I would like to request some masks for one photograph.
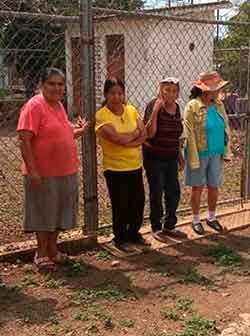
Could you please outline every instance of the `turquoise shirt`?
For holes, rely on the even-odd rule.
[[[225,151],[225,127],[224,120],[220,115],[215,105],[212,105],[208,107],[206,122],[206,126],[207,140],[208,149],[205,151],[199,152],[199,157],[204,158],[209,157],[215,155],[224,155]]]

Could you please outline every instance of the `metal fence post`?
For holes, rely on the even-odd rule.
[[[85,136],[82,140],[82,144],[83,152],[82,156],[84,195],[84,224],[85,222],[84,232],[92,236],[95,241],[97,236],[98,222],[97,177],[96,143],[94,128],[95,114],[94,74],[94,46],[93,29],[92,6],[92,1],[86,0],[80,0],[80,51],[81,95],[81,109],[82,115],[86,117],[90,125],[90,126]]]
[[[244,187],[245,193],[245,199],[249,200],[250,198],[250,42],[249,40],[248,56],[247,77],[247,95],[246,93],[247,101],[247,108],[246,125],[246,129],[245,148],[245,182],[244,180],[245,189]]]

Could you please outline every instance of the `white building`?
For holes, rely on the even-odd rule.
[[[127,15],[122,14],[104,15],[96,18],[95,23],[96,101],[98,108],[102,100],[103,83],[108,76],[118,76],[125,81],[128,101],[143,111],[147,102],[157,94],[159,80],[167,76],[174,76],[180,78],[181,88],[181,94],[180,101],[182,108],[187,100],[192,86],[192,82],[200,72],[213,68],[214,40],[216,36],[216,26],[207,21],[215,19],[215,10],[229,6],[229,1],[220,2],[150,10]],[[75,25],[68,30],[66,43],[68,54],[71,55],[72,63],[68,61],[67,72],[69,107],[77,113],[80,89],[79,82],[80,75],[79,66],[79,51],[76,46],[79,41],[79,26]],[[204,20],[204,22],[192,22],[192,18]]]

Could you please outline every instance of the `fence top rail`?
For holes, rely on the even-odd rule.
[[[142,13],[135,13],[127,12],[129,13],[125,13],[117,15],[117,14],[105,16],[101,16],[95,17],[96,22],[97,21],[106,21],[116,19],[128,18],[135,19],[143,19],[148,18],[155,19],[178,22],[195,23],[214,25],[235,26],[250,26],[250,21],[248,22],[229,21],[219,20],[214,20],[200,19],[191,17],[176,15],[165,15]]]
[[[94,19],[98,21],[103,20],[108,20],[116,18],[134,18],[138,19],[151,18],[155,18],[163,20],[192,23],[210,24],[217,25],[226,25],[228,26],[233,25],[240,26],[238,25],[250,26],[250,22],[227,21],[221,20],[213,20],[199,19],[195,18],[176,15],[164,15],[152,13],[140,12],[134,12],[118,10],[113,10],[101,8],[94,8],[94,12],[102,11],[111,14],[99,16],[95,16]],[[4,18],[13,19],[21,18],[29,20],[33,19],[36,20],[46,21],[47,22],[52,21],[56,23],[66,24],[75,23],[79,23],[79,16],[73,16],[55,15],[39,13],[24,12],[20,12],[0,10],[0,19]]]
[[[191,9],[189,10],[198,9],[217,9],[229,7],[232,7],[232,3],[230,1],[226,0],[218,0],[220,1],[215,1],[203,3],[189,4],[172,6],[166,7],[168,6],[157,8],[155,8],[145,9],[146,12],[160,12],[165,11],[180,10]]]

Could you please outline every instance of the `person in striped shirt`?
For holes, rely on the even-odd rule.
[[[177,100],[179,95],[180,88],[178,78],[170,77],[161,81],[158,97],[149,102],[145,110],[144,121],[146,125],[148,135],[148,139],[143,145],[143,162],[149,186],[150,202],[150,218],[153,235],[155,239],[161,240],[168,236],[183,237],[184,234],[176,229],[177,218],[176,213],[180,198],[180,187],[178,179],[178,165],[182,170],[184,167],[184,160],[181,151],[181,137],[183,133],[183,128],[180,110]],[[163,197],[164,199],[165,211],[163,205]]]

